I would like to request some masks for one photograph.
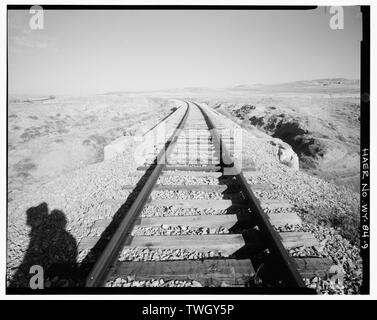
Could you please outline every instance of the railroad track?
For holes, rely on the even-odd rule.
[[[124,186],[135,191],[136,197],[94,265],[86,280],[86,287],[127,286],[133,281],[139,285],[148,281],[151,286],[198,286],[305,289],[303,278],[326,272],[329,262],[319,258],[292,258],[287,250],[298,247],[309,247],[319,245],[312,234],[305,232],[285,231],[287,226],[301,225],[301,220],[296,213],[289,211],[291,204],[280,201],[259,201],[254,193],[268,189],[266,184],[250,184],[246,176],[258,174],[253,165],[241,171],[233,161],[236,142],[231,132],[225,132],[215,127],[213,111],[194,103],[188,102],[178,110],[183,116],[174,123],[175,128],[167,139],[154,143],[144,163],[133,176],[141,177],[136,190],[134,185]],[[279,213],[273,213],[276,208]]]

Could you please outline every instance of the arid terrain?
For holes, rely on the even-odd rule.
[[[133,135],[141,125],[145,128],[167,115],[175,105],[170,98],[190,98],[202,101],[251,130],[258,129],[289,144],[298,156],[300,169],[326,180],[359,191],[359,153],[360,129],[359,82],[345,79],[323,79],[325,80],[304,81],[280,85],[270,85],[238,86],[234,88],[221,90],[205,89],[187,89],[163,92],[152,92],[135,94],[117,93],[85,97],[54,98],[42,101],[28,101],[24,98],[11,98],[8,111],[8,183],[10,192],[22,188],[27,184],[52,177],[103,160],[103,147],[122,135]]]
[[[142,133],[168,114],[175,105],[174,101],[158,98],[145,98],[132,95],[105,94],[96,96],[82,97],[53,97],[45,99],[11,98],[8,109],[8,201],[12,201],[12,193],[22,190],[27,190],[27,186],[40,182],[48,181],[55,177],[103,160],[104,146],[121,136],[132,136]]]
[[[132,161],[132,145],[119,157],[104,161],[104,147],[121,136],[139,136],[155,125],[179,106],[179,100],[189,99],[204,103],[221,114],[242,125],[244,138],[243,151],[246,162],[254,162],[257,169],[261,173],[260,182],[268,181],[272,184],[274,193],[287,200],[298,209],[306,228],[316,235],[321,244],[322,254],[331,258],[337,266],[342,266],[346,276],[345,285],[339,293],[358,293],[362,272],[358,246],[359,222],[358,183],[359,177],[359,82],[343,79],[325,79],[278,85],[259,85],[220,89],[191,88],[151,92],[129,93],[118,92],[86,97],[49,97],[44,100],[27,97],[11,97],[8,106],[8,252],[7,275],[10,280],[16,272],[29,245],[30,222],[24,214],[42,206],[43,211],[63,212],[66,217],[66,227],[77,243],[77,263],[87,258],[88,250],[80,249],[81,242],[97,233],[94,227],[97,220],[113,216],[120,206],[116,203],[109,206],[107,201],[127,197],[129,192],[122,186],[135,183],[126,175],[137,167]]]
[[[358,192],[359,188],[360,103],[360,85],[358,80],[338,79],[319,79],[321,80],[304,81],[275,85],[242,85],[226,90],[195,89],[187,90],[187,97],[203,101],[221,113],[231,118],[249,130],[258,129],[289,144],[298,156],[300,169],[338,185],[343,185]]]

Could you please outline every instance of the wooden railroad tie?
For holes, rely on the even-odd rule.
[[[159,236],[137,236],[133,237],[131,243],[124,248],[134,248],[136,247],[154,249],[191,249],[197,251],[214,251],[221,252],[223,256],[230,256],[240,249],[246,248],[251,251],[264,245],[262,243],[258,238],[253,236],[253,241],[245,240],[243,234],[212,234],[208,235],[181,235]],[[285,248],[287,249],[299,247],[305,247],[318,246],[319,244],[312,234],[308,232],[281,232],[279,235]],[[96,244],[100,237],[85,237],[80,241],[78,247],[79,251],[92,248]]]
[[[255,271],[254,267],[249,259],[205,259],[201,261],[186,260],[174,261],[123,261],[115,265],[112,271],[114,275],[127,276],[132,275],[137,280],[141,280],[164,279],[165,281],[174,280],[183,280],[187,281],[191,280],[200,282],[204,286],[244,286],[255,275]],[[294,260],[298,267],[299,272],[303,278],[311,278],[315,276],[326,278],[329,274],[330,269],[333,264],[330,258],[295,258]]]

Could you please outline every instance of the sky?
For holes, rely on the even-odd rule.
[[[95,94],[116,91],[137,91],[192,87],[224,88],[247,84],[263,83],[267,84],[324,78],[343,78],[358,79],[360,72],[360,44],[362,28],[362,19],[359,7],[344,7],[344,30],[334,30],[329,27],[330,14],[328,8],[320,7],[314,10],[298,11],[265,11],[241,10],[225,11],[183,10],[44,10],[44,29],[30,29],[29,20],[34,15],[25,10],[8,10],[8,94]]]

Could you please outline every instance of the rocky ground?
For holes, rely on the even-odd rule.
[[[124,154],[109,160],[82,167],[46,181],[38,181],[18,191],[14,191],[8,202],[8,236],[7,273],[8,285],[13,286],[28,285],[24,279],[31,264],[50,264],[63,261],[74,264],[90,261],[89,250],[84,244],[84,239],[100,234],[97,227],[99,221],[121,215],[126,209],[132,196],[131,191],[123,187],[135,183],[140,178],[127,176],[137,167],[131,156],[137,142],[131,142]],[[286,161],[279,156],[279,147],[284,144],[266,134],[259,131],[243,130],[243,163],[255,163],[259,176],[248,178],[252,183],[269,182],[272,186],[273,193],[293,204],[305,223],[303,228],[314,233],[321,245],[318,255],[330,257],[339,270],[338,274],[344,273],[344,281],[335,285],[327,279],[307,279],[307,285],[316,289],[322,293],[338,293],[353,294],[358,293],[362,276],[361,261],[358,246],[358,225],[359,195],[354,191],[310,175],[295,168],[295,158]],[[131,279],[115,279],[116,284],[108,285],[135,286],[153,286],[161,283],[156,279],[143,283],[137,282]],[[121,259],[133,258],[148,259],[157,254],[149,251],[135,252],[131,250],[122,253]],[[171,177],[172,182],[163,177],[161,183],[180,183],[189,184],[198,182],[196,177]],[[199,254],[194,252],[172,252],[159,252],[157,255],[189,258]],[[170,215],[169,210],[156,211],[148,206],[143,212],[143,216],[160,215]],[[143,233],[159,232],[166,233],[175,232],[173,228],[162,228],[155,230],[134,230]],[[168,282],[161,285],[198,286],[198,283],[174,283]],[[270,193],[259,193],[261,199],[271,197]],[[195,230],[187,229],[187,232],[212,232],[211,230]],[[215,256],[217,252],[209,252],[200,257]],[[221,212],[209,210],[213,214],[221,214]],[[227,232],[227,230],[215,230],[214,232]],[[176,210],[175,215],[183,214]],[[60,279],[53,279],[55,283]]]

